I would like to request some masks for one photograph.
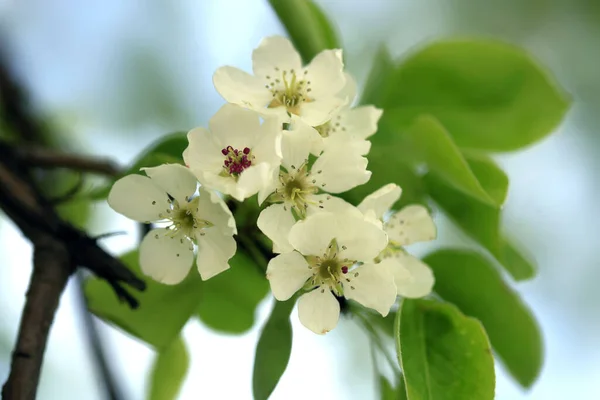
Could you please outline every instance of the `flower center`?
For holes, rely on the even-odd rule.
[[[272,202],[283,202],[292,207],[299,217],[303,220],[306,216],[306,210],[309,204],[318,204],[310,198],[318,192],[318,188],[314,184],[314,182],[309,180],[308,166],[304,163],[297,171],[293,165],[293,169],[287,172],[281,171],[279,175],[280,186],[268,200]]]
[[[348,272],[349,267],[353,265],[355,261],[340,258],[340,249],[336,239],[332,239],[325,253],[320,257],[312,257],[308,259],[310,267],[313,271],[313,277],[307,282],[307,290],[317,286],[327,287],[331,290],[338,296],[342,296],[343,292],[342,281]],[[343,245],[341,249],[346,249]]]
[[[316,127],[315,128],[320,135],[324,138],[328,137],[337,132],[346,131],[346,127],[343,125],[343,121],[341,121],[341,116],[339,115],[331,120],[323,124]]]
[[[223,166],[225,175],[233,176],[237,178],[243,171],[251,166],[253,158],[250,148],[246,147],[242,150],[235,149],[231,146],[227,146],[227,147],[221,150],[221,151],[225,158]]]
[[[167,215],[160,214],[163,218],[169,219],[172,223],[169,228],[174,236],[181,233],[185,236],[192,238],[195,238],[195,234],[205,228],[213,226],[213,224],[208,221],[203,220],[197,217],[199,202],[199,198],[195,197],[191,201],[180,204],[176,201],[172,202],[172,209],[167,209]]]
[[[264,85],[271,91],[273,98],[267,108],[274,108],[282,106],[291,114],[300,115],[300,107],[303,102],[310,102],[313,100],[308,96],[312,89],[310,87],[310,81],[306,80],[307,70],[304,70],[303,77],[299,78],[294,70],[281,70],[275,66],[276,75],[280,74],[280,78],[268,76],[266,76],[268,84]]]
[[[329,136],[332,129],[331,124],[329,121],[324,124],[320,125],[314,128],[318,131],[317,132],[321,135],[321,137],[325,138]]]

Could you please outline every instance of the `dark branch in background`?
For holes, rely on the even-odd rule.
[[[145,289],[145,284],[120,262],[98,246],[96,238],[90,237],[59,217],[50,200],[45,197],[40,187],[33,177],[32,169],[36,166],[52,166],[72,168],[85,171],[112,173],[111,168],[99,167],[98,161],[91,160],[81,163],[81,158],[48,152],[32,151],[0,140],[0,207],[30,241],[34,248],[34,265],[14,351],[12,355],[10,376],[2,389],[2,399],[35,399],[47,338],[61,295],[71,274],[79,267],[84,267],[109,283],[119,298],[135,308],[138,304],[135,298],[126,290],[124,284],[141,291]],[[0,113],[11,130],[27,143],[44,144],[44,137],[41,125],[26,106],[25,97],[19,87],[12,79],[5,64],[0,60]],[[113,391],[108,396],[116,398]]]
[[[24,147],[17,149],[17,154],[31,166],[45,168],[65,168],[77,171],[94,173],[109,176],[117,176],[120,171],[117,165],[110,160],[96,159],[83,156],[68,154],[45,148],[35,147]]]

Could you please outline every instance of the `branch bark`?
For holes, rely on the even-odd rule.
[[[51,168],[65,168],[82,172],[89,172],[113,177],[121,173],[119,168],[112,160],[87,157],[73,154],[69,154],[46,148],[34,147],[23,147],[18,149],[18,153],[20,157],[28,162],[28,164],[34,167]]]

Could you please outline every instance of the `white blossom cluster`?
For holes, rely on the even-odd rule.
[[[252,53],[253,75],[229,66],[218,68],[213,77],[215,88],[227,102],[210,120],[208,128],[195,128],[188,133],[189,145],[182,155],[186,166],[169,164],[144,169],[145,175],[128,175],[115,183],[108,198],[109,205],[119,213],[140,222],[163,222],[162,226],[149,232],[140,245],[140,263],[143,273],[162,283],[175,284],[183,280],[193,264],[195,251],[200,275],[205,280],[229,268],[228,261],[236,252],[234,217],[221,197],[230,196],[239,202],[255,195],[263,208],[256,225],[273,242],[273,252],[279,255],[270,260],[266,274],[275,298],[283,302],[299,291],[298,316],[303,325],[320,335],[336,327],[340,311],[339,297],[346,297],[387,316],[397,296],[420,297],[431,292],[433,277],[427,265],[406,253],[402,246],[435,238],[436,230],[427,208],[413,204],[397,212],[389,211],[401,195],[401,189],[395,184],[386,185],[367,197],[356,207],[335,196],[367,182],[371,176],[365,156],[370,150],[369,137],[375,133],[382,110],[369,106],[352,107],[357,92],[354,81],[344,70],[341,50],[324,50],[305,66],[289,40],[276,36],[264,39]]]

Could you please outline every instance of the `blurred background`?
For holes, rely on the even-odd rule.
[[[600,136],[596,134],[600,124],[600,3],[596,0],[507,0],[501,1],[459,0],[317,1],[339,28],[349,71],[362,81],[378,44],[385,41],[397,57],[416,45],[450,35],[495,37],[523,46],[548,68],[573,98],[572,108],[557,132],[528,150],[496,157],[512,179],[505,214],[505,227],[539,263],[539,277],[516,286],[541,323],[545,340],[546,361],[538,382],[527,393],[518,387],[498,364],[496,397],[500,400],[537,399],[600,399],[600,348],[597,344],[600,337],[600,271],[596,254],[600,218],[595,206],[600,193]],[[223,102],[212,86],[212,73],[217,67],[227,64],[251,70],[251,52],[263,36],[285,33],[265,0],[155,1],[0,0],[0,42],[17,76],[30,93],[32,104],[63,136],[59,139],[79,152],[111,157],[123,166],[160,134],[204,125]],[[294,343],[290,364],[272,399],[376,399],[377,395],[367,338],[353,321],[343,320],[338,328],[322,338],[301,327],[293,313]],[[259,308],[255,328],[242,336],[226,336],[214,332],[194,321],[183,332],[193,360],[180,399],[250,399],[253,357],[259,330],[270,309],[271,299],[265,299]],[[82,331],[75,287],[71,285],[64,296],[50,336],[39,395],[39,399],[102,399],[98,375]],[[0,382],[5,380],[29,277],[31,248],[12,224],[0,214]],[[117,376],[129,399],[143,399],[153,352],[125,334],[102,324],[101,333]],[[105,240],[106,247],[118,255],[136,245],[138,229],[102,204],[95,204],[88,229],[93,234],[124,229],[129,234]],[[438,215],[442,241],[460,244],[467,240]]]

